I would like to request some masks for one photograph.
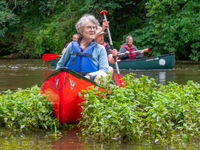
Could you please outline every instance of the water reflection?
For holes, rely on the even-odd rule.
[[[166,72],[159,72],[159,80],[160,84],[165,84],[166,82]]]
[[[54,139],[52,137],[48,136],[41,132],[27,133],[20,133],[3,129],[0,128],[0,149],[5,150],[12,150],[16,149],[21,150],[29,150],[27,149],[36,150],[40,150],[38,149],[45,150],[50,150],[51,148],[51,144]]]
[[[162,70],[158,71],[154,70],[142,70],[144,71],[139,70],[135,71],[136,70],[122,70],[121,72],[123,76],[131,72],[132,73],[134,73],[136,78],[138,78],[142,76],[143,75],[148,76],[150,78],[154,78],[157,83],[162,84],[166,84],[170,81],[174,81],[175,80],[174,76],[175,78],[175,75],[173,71],[174,70],[164,70],[166,71]]]
[[[84,148],[83,144],[79,136],[77,135],[78,129],[72,129],[74,130],[67,131],[66,134],[65,134],[57,141],[53,143],[53,145],[52,150],[83,150]]]
[[[78,136],[78,129],[72,129],[71,131],[67,131],[60,139],[54,142],[53,143],[52,150],[175,150],[179,149],[192,150],[196,150],[200,148],[200,144],[198,141],[194,141],[190,143],[181,143],[168,145],[152,144],[146,143],[132,144],[124,143],[120,144],[116,143],[109,143],[111,144],[100,142],[102,143],[97,143],[96,141]]]
[[[169,145],[149,144],[140,143],[138,144],[130,144],[126,143],[122,144],[113,143],[109,144],[103,143],[98,143],[88,138],[84,138],[77,135],[78,132],[76,128],[63,134],[61,138],[57,139],[53,136],[49,135],[45,135],[45,134],[40,132],[30,133],[17,133],[12,131],[4,130],[0,128],[0,149],[13,150],[13,149],[24,150],[28,149],[33,150],[156,150],[175,150],[179,149],[192,150],[196,150],[200,148],[200,143],[197,141],[193,141],[190,143],[181,143]]]

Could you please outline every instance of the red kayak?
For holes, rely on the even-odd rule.
[[[72,123],[76,121],[77,119],[81,118],[81,114],[82,110],[83,110],[79,104],[83,101],[81,97],[77,94],[80,92],[87,89],[88,87],[92,86],[96,86],[98,85],[94,82],[71,70],[66,68],[61,68],[61,69],[54,71],[51,75],[47,77],[41,86],[41,93],[47,95],[48,95],[48,99],[53,103],[53,107],[55,115],[59,119],[60,123]]]

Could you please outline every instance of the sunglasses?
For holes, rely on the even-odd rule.
[[[97,27],[95,26],[84,26],[83,28],[89,31],[93,30],[97,30]]]

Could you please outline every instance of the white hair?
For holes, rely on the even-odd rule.
[[[78,21],[75,26],[77,31],[77,34],[78,32],[81,36],[82,30],[83,25],[84,26],[89,22],[91,22],[95,24],[95,26],[99,26],[99,22],[98,21],[94,16],[89,14],[86,14],[82,16]]]
[[[126,38],[126,43],[130,42],[129,41],[129,38],[133,38],[132,39],[134,38],[130,35],[129,34]]]

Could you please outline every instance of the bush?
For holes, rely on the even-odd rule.
[[[120,88],[114,85],[110,85],[105,88],[105,91],[99,91],[98,88],[92,88],[84,92],[82,96],[87,99],[84,103],[84,110],[82,113],[83,118],[80,121],[79,125],[82,129],[82,134],[88,136],[92,137],[101,141],[105,141],[109,142],[114,141],[123,142],[164,143],[188,141],[193,139],[199,135],[200,127],[200,120],[199,122],[200,114],[200,84],[190,81],[185,85],[180,85],[171,82],[167,85],[160,85],[156,83],[154,79],[143,76],[140,78],[133,78],[131,73],[124,78],[127,87],[122,87]]]
[[[19,89],[15,92],[8,90],[4,92],[0,93],[0,123],[1,127],[4,127],[9,129],[13,129],[17,131],[32,130],[42,130],[46,131],[57,132],[65,126],[61,125],[55,116],[53,111],[52,104],[49,100],[46,99],[46,96],[41,96],[40,93],[40,89],[38,86],[34,86],[31,88],[23,89]]]

